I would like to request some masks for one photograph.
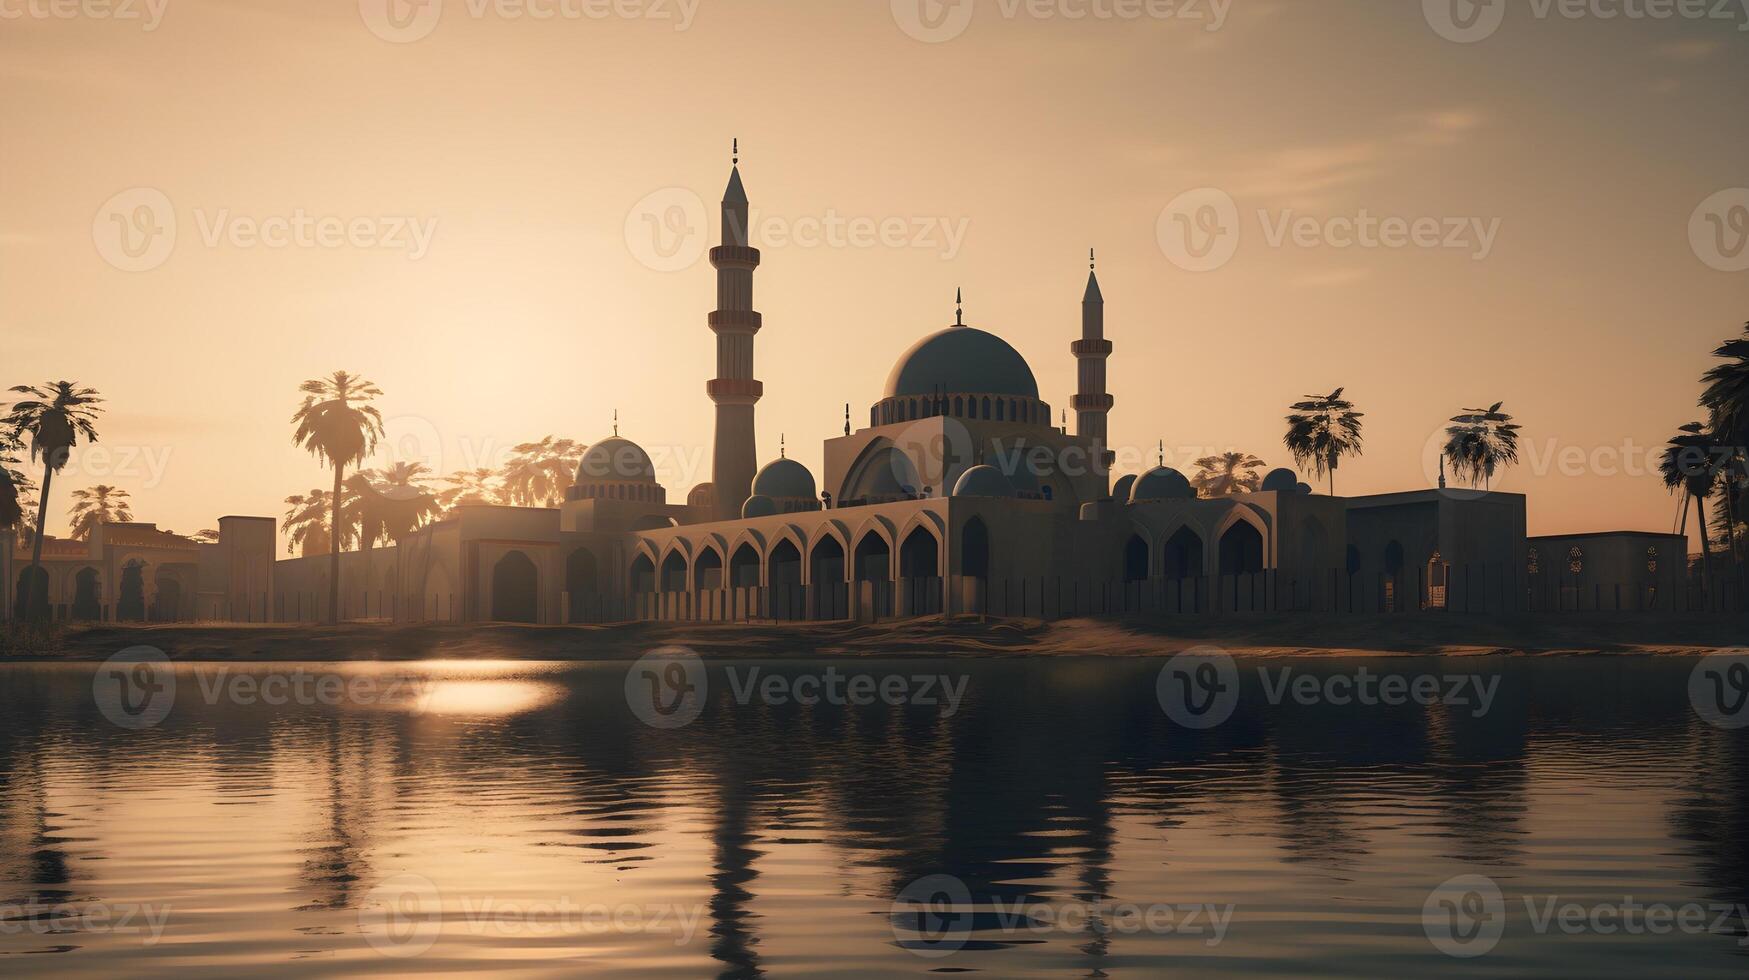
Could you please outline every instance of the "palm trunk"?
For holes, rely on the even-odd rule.
[[[330,553],[331,557],[330,598],[328,618],[328,625],[337,625],[339,620],[341,550],[343,535],[341,509],[343,488],[342,486],[344,463],[336,463],[333,488]]]
[[[1710,599],[1711,594],[1710,589],[1713,577],[1711,552],[1705,514],[1704,497],[1694,496],[1697,512],[1697,523],[1702,546],[1702,570],[1703,592]]]
[[[54,470],[46,461],[41,491],[38,497],[36,530],[32,545],[32,561],[28,575],[30,582],[26,597],[26,607],[21,618],[33,619],[46,618],[47,606],[47,577],[41,566],[42,546],[46,521],[47,503]]]

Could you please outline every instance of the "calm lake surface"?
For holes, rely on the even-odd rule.
[[[1226,723],[1195,732],[1169,719],[1155,687],[1165,661],[1084,659],[713,662],[684,712],[651,714],[661,684],[685,679],[617,664],[177,665],[168,714],[120,714],[102,692],[138,678],[95,664],[0,665],[0,974],[350,976],[488,971],[515,976],[854,976],[970,972],[992,977],[1154,976],[1166,970],[1274,975],[1743,975],[1749,969],[1742,904],[1749,900],[1749,735],[1702,721],[1689,700],[1696,660],[1678,658],[1240,660],[1240,698]],[[1436,704],[1331,704],[1360,672],[1439,679]],[[1281,678],[1311,677],[1312,697],[1298,698]]]

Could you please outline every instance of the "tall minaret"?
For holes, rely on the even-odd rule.
[[[711,250],[710,257],[718,278],[717,309],[709,315],[709,325],[717,339],[717,377],[707,383],[707,392],[717,407],[713,459],[713,493],[717,519],[739,519],[757,468],[754,409],[763,392],[763,384],[753,378],[754,338],[762,324],[761,315],[753,309],[753,274],[760,262],[760,252],[749,244],[749,203],[738,170],[738,143],[736,139],[730,177],[721,208],[721,245]]]
[[[1072,343],[1071,349],[1078,362],[1078,391],[1070,403],[1077,413],[1076,430],[1078,436],[1095,439],[1104,451],[1100,454],[1107,468],[1111,465],[1115,455],[1108,449],[1108,415],[1114,404],[1114,398],[1106,391],[1107,381],[1106,362],[1113,350],[1113,344],[1104,338],[1104,302],[1095,271],[1094,255],[1090,249],[1090,273],[1083,301],[1082,338]]]

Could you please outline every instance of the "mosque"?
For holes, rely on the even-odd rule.
[[[1078,367],[1073,433],[1056,425],[1029,364],[1009,343],[963,319],[921,337],[899,357],[860,429],[846,410],[843,435],[826,441],[820,475],[782,455],[760,467],[753,424],[764,387],[755,372],[755,345],[763,325],[752,299],[761,253],[749,240],[749,201],[736,165],[721,203],[721,244],[711,250],[719,307],[706,318],[717,348],[717,376],[704,385],[715,410],[712,479],[673,503],[646,451],[616,433],[589,446],[561,508],[465,506],[389,546],[343,555],[342,618],[416,622],[564,624],[634,620],[873,620],[939,614],[1057,617],[1094,614],[1447,609],[1493,612],[1538,608],[1676,608],[1686,573],[1686,540],[1678,535],[1625,533],[1530,539],[1523,495],[1432,489],[1348,498],[1312,494],[1290,469],[1272,471],[1257,492],[1200,500],[1185,475],[1163,465],[1112,481],[1107,422],[1115,402],[1106,383],[1105,303],[1096,271],[1089,271],[1077,334],[1067,346]],[[108,620],[121,605],[172,610],[168,617],[317,623],[327,616],[328,556],[274,561],[270,518],[225,518],[217,542],[166,554],[183,568],[175,604],[165,604],[143,543],[169,546],[149,524],[123,528],[134,566],[101,535],[83,549],[51,548],[51,590],[62,611],[79,600]],[[117,592],[130,567],[138,597]]]

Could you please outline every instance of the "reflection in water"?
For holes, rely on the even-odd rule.
[[[1250,674],[1234,719],[1207,733],[1175,729],[1154,700],[1158,662],[1120,660],[856,662],[856,672],[967,674],[966,700],[949,716],[939,706],[738,704],[718,667],[704,714],[690,727],[664,732],[641,725],[624,704],[624,665],[453,664],[302,666],[310,672],[413,681],[397,694],[330,703],[269,705],[205,698],[190,680],[165,724],[136,734],[112,727],[90,704],[90,667],[7,665],[0,721],[0,901],[7,909],[0,947],[7,973],[74,969],[101,976],[152,968],[340,973],[458,972],[513,956],[538,973],[763,976],[768,973],[978,971],[994,976],[1092,976],[1163,969],[1401,974],[1453,967],[1421,935],[1419,912],[1429,889],[1457,873],[1492,875],[1509,895],[1749,902],[1749,737],[1701,724],[1685,702],[1689,661],[1639,658],[1370,661],[1373,671],[1498,674],[1498,695],[1485,715],[1464,706],[1272,705]],[[1643,937],[1636,943],[1531,933],[1521,922],[1489,962],[1515,972],[1642,972],[1681,957],[1688,974],[1739,972],[1740,948],[1726,935]],[[916,958],[895,936],[888,911],[907,884],[934,874],[959,878],[977,906],[964,949],[941,961]],[[376,884],[412,876],[441,895],[442,924],[432,949],[413,961],[385,955],[362,937],[359,916]],[[1227,939],[1131,930],[1114,910],[1127,903],[1233,905]],[[165,942],[94,928],[67,910],[168,904]],[[1003,910],[1086,909],[1075,923],[1015,929]],[[564,902],[600,912],[556,928],[533,913]],[[1316,676],[1355,668],[1328,660],[1291,665]],[[42,930],[16,928],[43,906],[59,909]],[[822,667],[789,661],[763,669],[793,675]]]

